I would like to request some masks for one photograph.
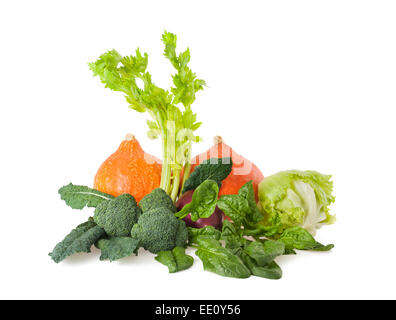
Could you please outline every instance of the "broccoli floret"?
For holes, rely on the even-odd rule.
[[[116,237],[129,236],[132,227],[137,222],[139,217],[142,213],[141,209],[138,206],[134,197],[129,194],[123,194],[112,200],[103,202],[95,208],[94,220],[97,225],[104,229],[107,235]]]
[[[139,217],[138,223],[133,226],[131,233],[131,237],[140,241],[140,244],[147,250],[153,253],[157,253],[161,251],[167,251],[172,249],[177,246],[184,247],[188,238],[188,231],[184,221],[178,219],[174,216],[173,212],[165,208],[157,208],[146,212]]]
[[[165,207],[174,213],[178,212],[172,200],[168,194],[162,189],[161,188],[157,188],[152,191],[152,192],[148,194],[139,202],[139,205],[144,213],[152,209],[163,207]]]

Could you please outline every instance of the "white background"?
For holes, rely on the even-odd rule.
[[[184,299],[371,298],[395,298],[396,274],[395,240],[396,220],[395,192],[396,20],[396,2],[390,1],[173,1],[69,1],[2,1],[0,5],[0,138],[1,143],[0,298],[73,298]],[[114,48],[124,55],[132,53],[137,46],[150,54],[149,69],[157,85],[170,87],[171,64],[162,55],[161,36],[163,29],[177,33],[180,49],[190,46],[192,56],[191,68],[209,84],[193,106],[203,124],[199,133],[206,141],[194,147],[194,154],[210,148],[213,135],[219,134],[238,152],[256,163],[266,176],[288,169],[311,169],[333,174],[336,199],[331,211],[339,218],[335,225],[320,230],[316,238],[322,243],[336,243],[331,253],[303,253],[278,259],[285,275],[278,282],[254,277],[244,280],[225,278],[204,271],[198,258],[191,270],[169,275],[166,268],[153,260],[153,255],[145,253],[113,263],[98,261],[99,253],[72,257],[57,265],[46,255],[70,230],[89,216],[93,210],[74,211],[59,200],[57,189],[68,182],[92,186],[94,175],[101,162],[116,149],[126,133],[134,133],[147,151],[160,157],[160,143],[146,138],[145,116],[128,109],[123,96],[106,89],[90,72],[87,65],[105,51]]]

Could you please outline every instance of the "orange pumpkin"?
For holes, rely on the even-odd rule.
[[[195,169],[194,168],[205,160],[212,158],[218,158],[231,157],[233,162],[232,172],[230,174],[222,183],[219,195],[237,194],[240,188],[246,183],[251,180],[253,181],[253,185],[257,201],[258,199],[258,184],[265,178],[257,166],[234,151],[231,147],[224,143],[221,137],[217,136],[214,140],[214,146],[208,150],[208,151],[197,156],[192,159],[191,172]]]
[[[160,186],[162,166],[161,161],[157,158],[144,152],[136,138],[132,135],[128,134],[115,153],[105,160],[97,172],[94,181],[94,188],[100,191],[116,196],[126,193],[128,193],[135,197],[138,203],[144,196]]]

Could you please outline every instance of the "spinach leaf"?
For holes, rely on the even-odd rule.
[[[236,229],[233,223],[228,220],[224,220],[223,223],[222,231],[220,239],[225,241],[225,247],[231,251],[233,253],[238,255],[247,241],[247,239],[243,238],[241,234],[241,229]]]
[[[286,248],[285,247],[285,251],[284,255],[296,255],[297,253],[294,249]]]
[[[222,239],[224,239],[229,236],[239,236],[239,234],[234,224],[230,221],[226,219],[223,222],[221,236]]]
[[[199,247],[195,254],[202,260],[203,264],[205,270],[213,272],[225,277],[244,278],[248,278],[251,274],[249,269],[238,256],[233,254],[230,250],[221,246],[219,242],[213,239],[198,239]]]
[[[108,239],[100,239],[96,245],[101,251],[100,261],[107,260],[114,261],[132,255],[134,252],[137,256],[137,252],[139,248],[139,241],[128,237],[112,237]]]
[[[230,250],[234,255],[240,256],[241,252],[243,251],[243,247],[248,241],[248,240],[242,237],[228,237],[225,241],[225,248]]]
[[[110,200],[114,198],[114,196],[110,195],[88,187],[84,186],[75,185],[71,184],[64,186],[57,191],[61,195],[61,199],[65,201],[67,205],[74,209],[81,209],[85,207],[96,207],[102,202]]]
[[[94,223],[94,222],[90,220],[86,222],[79,225],[74,229],[59,243],[55,247],[51,253],[49,254],[54,262],[59,263],[67,257],[75,253],[85,252],[87,253],[91,252],[90,249],[93,244],[99,239],[105,235],[105,231]]]
[[[224,195],[217,201],[217,207],[224,212],[226,216],[230,217],[236,225],[241,225],[250,211],[249,203],[246,199],[238,195]]]
[[[243,234],[247,236],[251,236],[256,238],[263,237],[272,237],[277,234],[278,234],[279,228],[278,226],[266,226],[257,224],[253,229],[246,228],[243,230]]]
[[[225,195],[221,197],[218,201],[218,207],[238,225],[242,225],[246,228],[252,228],[256,227],[257,223],[263,219],[263,216],[257,206],[252,181],[249,181],[240,188],[237,195]]]
[[[194,259],[190,256],[185,253],[185,248],[180,247],[176,247],[170,251],[163,251],[159,252],[155,259],[159,262],[168,267],[169,273],[173,273],[184,270],[189,268],[193,265]]]
[[[253,259],[247,254],[243,252],[241,255],[241,258],[254,276],[270,279],[280,279],[282,276],[282,271],[278,264],[274,261],[273,261],[267,265],[262,266],[258,265],[256,261]]]
[[[277,257],[284,254],[285,250],[285,246],[283,242],[279,241],[271,240],[265,240],[261,242],[255,241],[256,242],[251,242],[244,247],[244,252],[249,256],[256,262],[258,266],[265,266],[269,264]]]
[[[291,250],[295,249],[302,250],[327,251],[328,251],[335,247],[333,244],[326,245],[326,246],[316,241],[312,235],[305,229],[297,226],[298,227],[292,227],[285,230],[278,239],[284,243],[287,250]]]
[[[259,223],[253,226],[248,226],[248,227],[244,229],[244,235],[248,236],[252,236],[256,238],[263,237],[271,238],[280,233],[279,232],[279,231],[282,227],[282,222],[280,217],[277,213],[271,220],[269,225],[265,225],[259,224]]]
[[[193,228],[189,227],[188,230],[189,237],[189,242],[190,244],[194,243],[198,243],[198,238],[209,238],[217,240],[219,240],[221,235],[221,232],[213,227],[214,226],[207,226],[203,228]]]
[[[317,241],[317,246],[310,250],[316,251],[320,251],[324,252],[329,251],[334,248],[334,244],[332,244],[324,245],[318,242]]]
[[[228,177],[232,170],[232,160],[229,156],[228,158],[213,158],[206,160],[201,164],[197,166],[190,176],[186,181],[183,189],[183,193],[187,191],[196,189],[200,184],[206,180],[213,180],[217,183],[219,188],[221,187],[221,183],[224,179]]]
[[[249,181],[240,188],[238,192],[238,195],[242,197],[248,201],[249,206],[250,210],[247,213],[245,221],[245,225],[254,225],[263,219],[263,216],[259,209],[258,209],[256,201],[255,194],[252,181]]]
[[[185,217],[190,213],[192,221],[196,221],[201,218],[207,218],[212,215],[216,208],[218,196],[219,189],[217,183],[212,180],[206,180],[202,182],[194,192],[192,197],[192,201],[188,204],[184,206],[182,210],[175,214],[175,215],[181,219]]]

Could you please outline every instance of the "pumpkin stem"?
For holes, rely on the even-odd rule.
[[[223,138],[220,136],[215,136],[214,139],[214,145],[222,144],[223,142]]]
[[[135,136],[133,134],[129,133],[127,135],[126,133],[125,140],[130,141],[135,140]]]

